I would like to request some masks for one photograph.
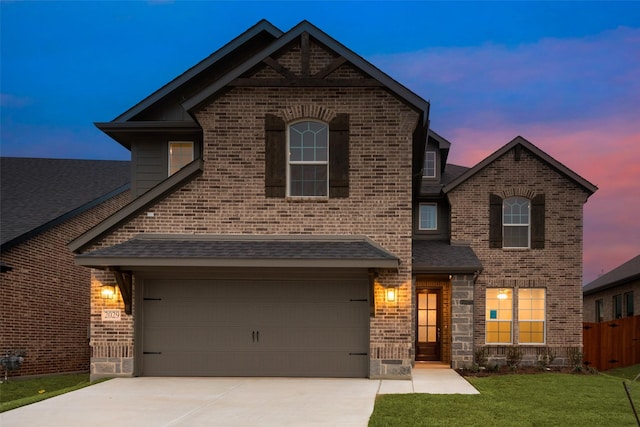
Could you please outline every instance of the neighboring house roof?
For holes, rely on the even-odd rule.
[[[81,213],[129,188],[130,178],[130,161],[120,161],[26,158],[2,157],[0,161],[0,180],[1,184],[0,199],[0,234],[3,251],[17,244]]]
[[[428,240],[413,240],[412,247],[413,258],[412,265],[413,271],[417,273],[434,273],[438,272],[447,273],[467,273],[480,272],[483,268],[482,264],[471,247],[464,245],[451,245],[448,241]]]
[[[164,235],[142,234],[132,239],[120,244],[86,253],[77,256],[76,261],[79,265],[101,268],[117,266],[119,268],[152,267],[333,267],[353,268],[357,267],[398,268],[399,258],[383,249],[365,236],[320,236],[278,235],[253,236],[237,235],[204,236],[200,235]]]
[[[594,280],[583,287],[583,294],[587,295],[622,284],[636,280],[640,280],[640,254],[634,258]]]
[[[597,191],[597,187],[571,170],[537,147],[522,137],[518,136],[501,148],[444,186],[443,190],[446,194],[485,168],[503,155],[517,146],[522,146],[560,173],[584,188],[590,195]]]

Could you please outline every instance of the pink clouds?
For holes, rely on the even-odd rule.
[[[585,204],[584,259],[584,281],[589,282],[640,253],[640,228],[637,219],[640,208],[640,66],[640,29],[619,28],[582,38],[558,39],[542,39],[537,42],[512,47],[490,44],[472,47],[431,48],[418,52],[376,57],[372,61],[431,102],[432,128],[452,142],[449,162],[472,166],[517,136],[521,135],[600,188]]]

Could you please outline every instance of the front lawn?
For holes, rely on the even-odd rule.
[[[622,378],[629,378],[633,372],[640,373],[640,364],[621,371],[590,375],[546,373],[524,375],[518,374],[471,378],[467,379],[480,391],[480,395],[430,395],[424,394],[382,395],[377,398],[373,413],[368,426],[563,426],[638,426],[622,383]],[[631,383],[627,380],[636,409],[640,412],[640,380]]]
[[[19,378],[10,378],[8,382],[0,383],[0,412],[2,412],[42,400],[84,387],[92,384],[89,380],[89,373],[85,374],[73,374],[53,375],[34,378],[23,379]]]

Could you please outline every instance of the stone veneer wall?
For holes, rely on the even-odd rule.
[[[452,277],[451,314],[451,366],[454,368],[461,368],[469,365],[473,362],[474,352],[474,282],[475,278],[473,274],[457,274]]]
[[[532,363],[538,353],[548,346],[554,350],[558,364],[567,364],[567,349],[582,350],[582,256],[583,206],[588,196],[586,191],[528,151],[523,148],[520,160],[516,160],[513,150],[509,151],[450,192],[448,196],[451,206],[451,240],[470,243],[484,268],[473,289],[474,301],[474,324],[473,337],[474,349],[484,345],[499,360],[502,346],[486,346],[485,341],[485,292],[488,287],[510,288],[537,287],[546,288],[546,342],[543,346],[527,345],[520,346],[525,354],[524,363]],[[545,194],[545,249],[531,250],[489,249],[489,196],[492,192],[504,197],[521,195],[529,198],[539,194]],[[517,344],[517,320],[513,329],[514,344]],[[517,319],[517,305],[514,305],[514,319]]]
[[[412,206],[411,178],[412,134],[419,117],[416,113],[382,88],[258,88],[233,88],[195,114],[204,131],[203,151],[204,167],[203,174],[130,220],[92,248],[105,247],[125,241],[138,233],[209,234],[233,234],[256,235],[279,234],[314,235],[355,234],[367,236],[400,258],[400,271],[382,272],[377,281],[383,285],[400,287],[396,303],[386,303],[382,286],[375,286],[375,314],[370,323],[370,377],[409,377],[413,354],[411,264]],[[349,113],[350,131],[350,186],[348,198],[312,200],[265,198],[265,137],[264,122],[266,114],[274,114],[288,121],[304,118],[315,118],[328,121],[337,113]],[[96,372],[131,373],[135,369],[128,366],[134,341],[134,324],[128,317],[118,324],[102,322],[99,317],[103,302],[94,300],[92,307],[92,366]],[[354,78],[354,72],[348,65],[337,69],[332,78]],[[333,57],[321,54],[314,46],[314,57],[329,64]],[[257,72],[258,76],[273,77],[273,70],[266,68]],[[114,280],[94,271],[95,282]],[[299,58],[287,66],[294,71]],[[280,58],[281,62],[288,64],[287,55]],[[152,218],[146,212],[155,212]]]

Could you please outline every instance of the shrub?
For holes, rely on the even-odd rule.
[[[479,347],[475,350],[474,355],[474,363],[479,366],[482,367],[486,367],[488,360],[487,349],[484,347]]]
[[[510,369],[514,371],[518,369],[522,360],[523,354],[519,347],[515,346],[508,347],[506,358],[506,362]]]
[[[555,353],[550,347],[546,347],[537,355],[537,359],[536,363],[540,370],[548,370],[551,365],[555,359]]]
[[[583,355],[579,348],[571,347],[567,349],[567,355],[569,362],[572,367],[574,372],[583,372]]]

